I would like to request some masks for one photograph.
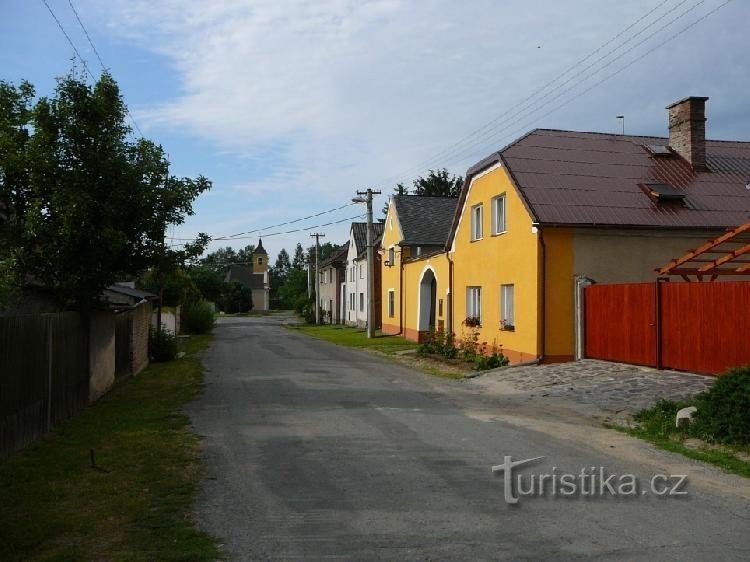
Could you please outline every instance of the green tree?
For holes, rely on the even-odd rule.
[[[231,313],[240,313],[249,312],[252,308],[252,293],[250,289],[245,287],[240,283],[235,280],[229,283],[225,283],[220,302],[221,309],[226,312]]]
[[[33,89],[26,83],[17,86],[0,84],[0,142],[0,212],[2,216],[2,248],[5,253],[13,252],[16,278],[45,288],[54,294],[62,307],[76,306],[86,310],[98,299],[103,289],[123,275],[136,274],[152,267],[165,274],[195,256],[208,241],[205,235],[183,249],[174,250],[165,245],[164,234],[167,225],[181,224],[193,211],[192,202],[212,185],[206,178],[177,178],[169,173],[169,163],[163,148],[146,139],[128,140],[129,129],[125,122],[126,109],[115,81],[106,73],[92,86],[71,74],[59,79],[53,97],[39,99],[32,107]]]
[[[305,252],[301,243],[297,243],[295,250],[294,256],[292,262],[292,269],[304,270],[306,266],[306,259]]]
[[[255,245],[248,245],[243,248],[237,251],[237,260],[239,263],[251,265],[252,263],[253,254],[255,249]]]
[[[282,282],[286,280],[292,267],[289,254],[286,250],[282,248],[278,255],[274,265],[272,269],[275,276]]]
[[[200,265],[210,269],[222,275],[223,276],[230,265],[239,261],[236,250],[228,246],[214,251],[199,260]]]
[[[215,270],[215,269],[199,264],[189,268],[188,272],[196,287],[205,300],[217,303],[221,297],[224,283],[222,274]]]
[[[445,168],[437,170],[429,170],[427,177],[421,177],[414,180],[412,194],[420,196],[459,197],[463,182],[461,176],[452,176]]]

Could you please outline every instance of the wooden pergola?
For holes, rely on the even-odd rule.
[[[750,276],[750,220],[718,237],[674,260],[665,266],[656,270],[659,275],[670,276],[680,276],[686,281],[690,281],[692,275],[699,281],[708,280],[713,281],[722,276]]]

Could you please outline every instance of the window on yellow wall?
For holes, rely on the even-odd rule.
[[[504,194],[493,198],[492,203],[492,234],[495,235],[503,233],[506,231],[506,199]]]
[[[466,288],[467,294],[467,300],[466,311],[467,317],[465,323],[468,325],[477,325],[481,324],[481,287],[471,286]]]
[[[483,236],[483,230],[482,226],[483,218],[483,205],[479,204],[472,207],[471,212],[471,240],[480,240]]]
[[[515,330],[515,308],[514,285],[512,284],[501,285],[501,301],[500,305],[501,311],[501,328],[504,330]]]
[[[393,266],[395,262],[395,249],[394,247],[390,247],[388,251],[388,265]]]
[[[395,316],[395,294],[394,290],[389,290],[388,293],[388,314],[391,319]]]

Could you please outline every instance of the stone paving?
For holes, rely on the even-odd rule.
[[[581,361],[548,365],[512,367],[492,371],[471,380],[470,384],[475,385],[488,392],[520,394],[525,395],[531,400],[556,399],[571,403],[588,414],[611,420],[624,421],[640,410],[651,406],[661,399],[683,400],[708,388],[715,379],[707,376],[587,359]]]

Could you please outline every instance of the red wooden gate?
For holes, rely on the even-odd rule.
[[[639,283],[635,284],[592,285],[585,288],[584,298],[585,328],[585,357],[717,375],[729,368],[750,363],[750,282]]]

